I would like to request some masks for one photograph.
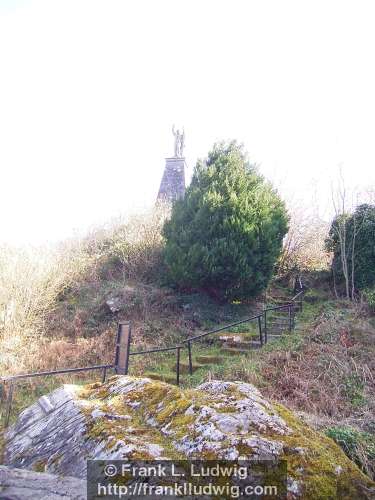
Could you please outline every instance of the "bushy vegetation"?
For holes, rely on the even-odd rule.
[[[373,287],[365,288],[362,292],[363,296],[367,303],[369,307],[372,312],[375,312],[375,286]]]
[[[164,232],[166,240],[165,259],[171,281],[181,288],[196,288],[205,290],[217,297],[231,300],[236,299],[246,299],[258,295],[265,289],[271,278],[282,247],[282,241],[287,231],[287,216],[284,204],[274,190],[257,172],[255,166],[250,164],[242,148],[236,142],[215,144],[206,161],[198,161],[191,183],[186,192],[185,198],[174,205],[171,218],[165,225]]]
[[[60,294],[82,278],[87,268],[87,261],[79,248],[65,245],[63,247],[52,249],[27,250],[5,246],[0,249],[0,373],[4,374],[18,370],[29,369],[36,366],[40,360],[37,350],[42,343],[41,337],[45,331],[47,314],[53,309]]]
[[[375,205],[364,204],[357,207],[355,211],[351,214],[340,214],[333,220],[327,240],[327,249],[333,253],[332,269],[337,283],[346,283],[346,295],[353,298],[355,292],[375,285]]]
[[[287,225],[286,209],[271,187],[259,175],[238,145],[216,145],[205,163],[199,162],[185,200],[175,204],[170,222],[165,223],[166,249],[163,233],[164,222],[169,218],[168,207],[159,207],[154,211],[115,222],[67,245],[47,250],[28,251],[2,246],[0,256],[0,375],[22,372],[112,362],[116,325],[119,319],[132,319],[134,348],[178,344],[184,336],[253,315],[259,304],[231,299],[252,297],[267,285],[279,255]],[[219,347],[208,342],[200,352],[198,346],[194,355],[217,357],[218,361],[182,380],[182,384],[196,384],[211,377],[250,381],[260,388],[265,395],[300,411],[321,429],[329,428],[327,434],[340,444],[351,459],[358,463],[370,476],[374,474],[374,349],[375,325],[364,316],[366,311],[346,301],[333,300],[325,273],[307,273],[311,268],[320,269],[323,227],[308,219],[292,236],[286,271],[305,270],[304,283],[312,288],[306,293],[303,312],[297,318],[297,330],[248,355],[223,357]],[[370,285],[374,260],[372,241],[374,224],[373,207],[361,206],[352,227],[355,232],[355,270],[364,278],[356,282],[369,305],[375,310],[374,285]],[[32,380],[18,383],[14,404],[14,415],[41,395],[69,380],[66,376],[56,379]],[[166,355],[165,365],[160,358],[135,356],[131,374],[143,375],[153,365],[162,371],[171,358]],[[275,282],[267,291],[267,297],[290,297],[290,290],[284,290],[281,279],[276,289]],[[165,286],[166,264],[170,274],[184,291],[177,292]],[[192,288],[208,290],[215,297],[230,299],[224,305]],[[108,299],[115,299],[119,305],[115,313],[108,308]],[[351,237],[349,218],[345,222],[349,242]],[[241,325],[232,331],[245,332],[245,327]],[[319,226],[319,241],[313,240]],[[182,363],[186,362],[186,352],[182,351]],[[99,376],[83,374],[86,379]]]
[[[328,270],[330,265],[330,256],[326,249],[325,244],[329,225],[319,217],[318,209],[314,210],[303,205],[290,201],[287,206],[289,215],[289,227],[288,232],[284,239],[282,253],[277,268],[278,276],[282,277],[295,276],[295,274],[318,272]]]
[[[349,426],[335,426],[327,429],[326,431],[326,435],[334,440],[343,450],[350,459],[357,463],[358,466],[371,477],[375,479],[375,439],[374,435],[367,432],[360,431]]]
[[[101,279],[120,277],[126,279],[135,279],[143,282],[158,281],[162,273],[162,254],[163,244],[162,229],[165,219],[169,216],[170,208],[167,204],[160,203],[154,209],[139,215],[132,215],[127,218],[114,221],[106,227],[94,230],[83,242],[83,248],[86,254],[95,260],[95,267]]]
[[[4,246],[0,249],[0,369],[1,375],[35,370],[87,364],[95,364],[113,356],[113,343],[109,342],[107,333],[108,327],[115,329],[104,307],[106,299],[119,291],[123,292],[125,286],[136,279],[140,284],[156,280],[161,274],[162,226],[168,211],[167,207],[160,206],[153,211],[113,222],[109,226],[94,231],[89,235],[52,248],[41,248],[30,250]],[[161,300],[161,293],[155,300],[155,291],[145,284],[133,290],[127,305],[137,311],[143,311],[144,316],[150,313],[152,301]],[[95,332],[95,338],[90,338],[89,332]]]

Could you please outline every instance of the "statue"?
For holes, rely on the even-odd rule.
[[[173,124],[172,131],[172,132],[175,138],[174,149],[174,156],[177,157],[183,157],[183,151],[185,144],[185,135],[184,128],[181,134],[179,130],[175,131],[175,127]]]

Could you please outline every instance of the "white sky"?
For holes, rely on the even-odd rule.
[[[73,228],[82,228],[136,208],[153,205],[164,168],[164,158],[173,152],[172,123],[185,126],[187,160],[191,170],[197,158],[205,156],[215,140],[235,138],[243,142],[264,175],[277,183],[286,198],[294,191],[297,197],[310,200],[313,185],[324,210],[329,192],[329,183],[342,164],[347,182],[364,186],[375,185],[375,79],[374,60],[375,38],[374,22],[375,6],[373,1],[203,0],[72,0],[22,1],[0,0],[0,240],[22,243],[57,239],[71,235]]]

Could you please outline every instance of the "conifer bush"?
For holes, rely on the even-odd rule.
[[[164,257],[170,280],[180,288],[191,289],[202,289],[219,298],[229,300],[241,300],[260,294],[266,287],[273,273],[276,262],[281,252],[283,238],[287,232],[288,220],[286,209],[284,204],[270,184],[258,173],[256,167],[250,163],[242,147],[235,142],[215,144],[206,161],[197,161],[191,184],[187,189],[184,199],[176,202],[173,207],[171,217],[164,225],[165,246]]]

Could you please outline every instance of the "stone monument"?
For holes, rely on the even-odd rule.
[[[186,165],[183,153],[185,145],[185,131],[176,130],[173,124],[172,131],[174,138],[174,156],[166,159],[166,163],[157,198],[157,202],[160,201],[168,202],[172,203],[178,199],[183,198],[185,193],[185,169]]]

